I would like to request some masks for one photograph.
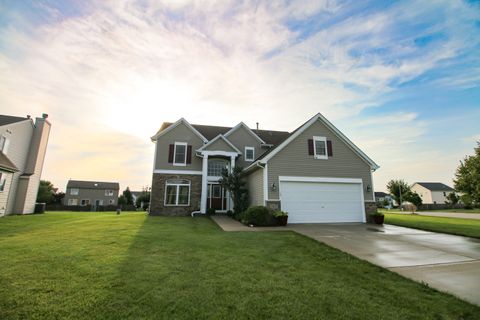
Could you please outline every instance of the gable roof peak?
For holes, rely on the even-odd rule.
[[[249,127],[243,122],[241,122],[224,134],[225,136],[226,137],[231,134],[239,128],[243,126],[247,131],[250,134],[260,142],[260,143],[265,144],[267,143],[262,139]]]
[[[202,151],[209,146],[219,139],[221,139],[225,141],[233,150],[239,154],[242,154],[240,150],[227,139],[223,134],[220,134],[215,137],[215,138],[211,140],[200,148],[196,150],[200,152]]]

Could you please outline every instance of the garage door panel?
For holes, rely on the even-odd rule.
[[[363,222],[363,210],[362,191],[361,184],[348,183],[302,182],[282,181],[280,184],[280,190],[282,206],[283,210],[289,212],[289,223],[318,223],[322,222],[326,223],[341,222]]]

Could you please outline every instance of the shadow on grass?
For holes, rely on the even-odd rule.
[[[462,301],[408,280],[381,268],[374,266],[312,240],[289,231],[285,232],[223,232],[208,218],[147,217],[139,228],[124,258],[109,282],[102,297],[85,310],[85,317],[91,319],[206,319],[245,318],[266,319],[279,318],[378,319],[382,318],[395,319],[475,319],[480,309]]]

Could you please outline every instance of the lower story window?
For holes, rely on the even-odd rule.
[[[78,205],[78,199],[68,199],[68,205],[70,206],[74,206]]]
[[[84,206],[88,205],[90,204],[90,200],[88,199],[82,199],[81,201],[81,205]]]
[[[190,180],[167,180],[166,184],[165,195],[165,205],[170,206],[188,206],[190,198]]]

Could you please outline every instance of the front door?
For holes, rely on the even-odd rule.
[[[212,208],[218,211],[225,210],[226,210],[226,200],[225,191],[223,187],[219,184],[209,184],[208,187],[208,198],[207,200],[208,208]]]

